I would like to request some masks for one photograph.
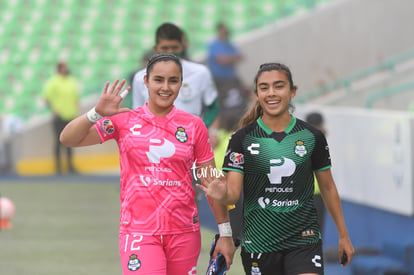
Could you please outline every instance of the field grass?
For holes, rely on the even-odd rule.
[[[27,274],[32,275],[76,275],[89,274],[110,275],[121,274],[121,270],[118,252],[119,186],[114,182],[97,183],[88,180],[78,181],[32,181],[0,180],[0,195],[11,198],[15,204],[16,210],[12,229],[0,231],[0,274],[15,275]],[[214,233],[203,227],[202,232],[202,247],[197,269],[199,274],[205,274],[210,246]],[[231,275],[244,274],[240,261],[239,250],[237,250],[231,270],[226,274]]]

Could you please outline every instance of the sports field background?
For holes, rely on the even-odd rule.
[[[121,274],[121,268],[118,253],[119,187],[117,179],[111,176],[91,177],[48,177],[30,178],[25,180],[10,178],[0,179],[0,191],[2,196],[8,197],[13,200],[16,210],[12,230],[0,230],[0,274],[9,275],[92,275],[96,274],[103,275]],[[202,228],[202,247],[197,269],[197,274],[205,274],[206,267],[208,262],[210,245],[215,232],[206,228]],[[237,250],[231,270],[227,274],[231,275],[244,274],[242,268],[239,254],[240,250]]]

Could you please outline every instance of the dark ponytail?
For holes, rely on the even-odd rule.
[[[239,128],[242,128],[246,126],[256,120],[263,115],[263,110],[258,100],[256,100],[253,105],[249,108],[245,115],[240,119],[239,124]]]

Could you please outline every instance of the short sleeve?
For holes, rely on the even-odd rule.
[[[244,173],[244,152],[242,144],[242,138],[241,131],[239,131],[232,135],[232,136],[230,140],[229,139],[229,144],[226,151],[223,164],[223,170],[226,171],[237,171],[243,173]]]
[[[331,160],[329,151],[329,147],[327,143],[326,139],[322,132],[318,131],[314,132],[315,138],[315,147],[314,151],[312,155],[312,167],[314,171],[319,171],[327,169],[331,167]]]
[[[117,140],[118,138],[118,134],[115,126],[115,122],[114,118],[105,117],[96,122],[94,126],[100,138],[102,143],[111,139],[113,139]]]

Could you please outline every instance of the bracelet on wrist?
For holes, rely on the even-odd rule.
[[[232,237],[232,231],[231,227],[230,222],[224,222],[226,223],[222,223],[218,224],[218,228],[220,237]]]
[[[86,113],[87,118],[91,123],[95,123],[100,120],[100,119],[104,117],[103,116],[96,112],[95,107],[94,107]]]

